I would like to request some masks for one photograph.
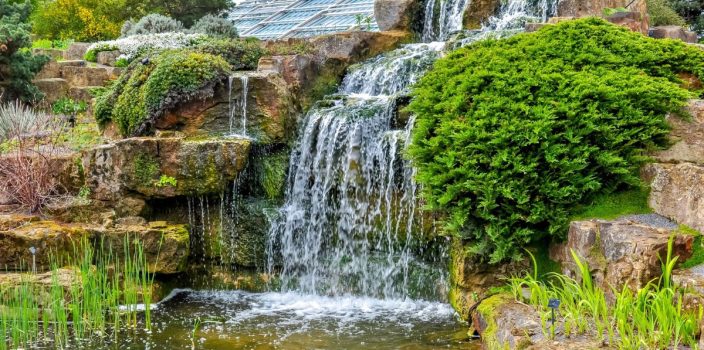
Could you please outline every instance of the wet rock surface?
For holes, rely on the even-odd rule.
[[[692,253],[694,236],[680,233],[675,229],[649,225],[628,220],[623,219],[614,221],[593,220],[589,221],[576,221],[571,223],[566,242],[552,247],[550,253],[552,259],[562,264],[562,273],[579,280],[580,272],[571,254],[572,250],[589,265],[595,283],[607,292],[613,287],[619,289],[625,285],[634,290],[639,288],[661,275],[661,258],[664,259],[667,253],[668,240],[674,234],[673,256],[679,256],[680,262],[688,259]]]

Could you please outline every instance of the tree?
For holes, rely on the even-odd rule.
[[[139,3],[145,3],[150,12],[162,13],[182,22],[185,26],[190,27],[199,19],[209,14],[218,15],[228,10],[234,5],[232,0],[148,0],[146,1],[136,1]]]
[[[7,100],[18,99],[25,101],[37,101],[42,97],[42,93],[30,82],[34,77],[49,60],[45,55],[34,56],[29,49],[31,45],[30,34],[31,26],[27,23],[31,10],[30,2],[12,4],[7,0],[0,0],[0,90],[2,90],[2,98]]]

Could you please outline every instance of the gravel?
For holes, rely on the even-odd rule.
[[[636,215],[629,215],[621,217],[620,220],[630,220],[642,224],[660,228],[671,229],[675,229],[679,227],[679,225],[665,217],[658,214],[638,214]]]

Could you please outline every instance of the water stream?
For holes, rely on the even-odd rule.
[[[233,136],[239,136],[247,138],[248,137],[247,130],[247,104],[249,89],[249,78],[245,73],[241,73],[243,74],[231,75],[228,80],[229,108],[229,134]],[[241,86],[241,95],[235,100],[232,95],[233,89],[233,83],[235,79],[239,79]],[[237,117],[240,119],[240,126],[239,131],[235,129]]]

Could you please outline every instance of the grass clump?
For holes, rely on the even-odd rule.
[[[614,302],[607,302],[606,292],[592,282],[589,266],[573,251],[572,256],[579,270],[579,280],[558,274],[551,274],[549,282],[538,281],[537,273],[520,278],[513,278],[510,283],[512,292],[517,301],[525,302],[535,307],[539,311],[544,332],[547,337],[554,338],[555,332],[551,321],[551,311],[548,307],[549,299],[559,299],[561,303],[556,313],[557,317],[555,324],[562,327],[566,338],[586,335],[609,345],[609,348],[628,349],[676,349],[680,346],[690,346],[696,348],[700,321],[702,314],[701,307],[698,312],[685,310],[683,306],[683,291],[672,282],[671,275],[679,257],[672,257],[672,236],[668,243],[668,253],[662,260],[662,274],[659,280],[651,282],[635,292],[625,286],[620,290],[613,289]]]
[[[115,122],[123,136],[141,135],[150,132],[152,122],[170,109],[181,103],[213,95],[215,86],[229,75],[231,67],[223,58],[210,54],[187,50],[167,50],[147,57],[148,61],[135,60],[113,86],[97,98],[95,106],[95,118],[101,126],[110,121]]]
[[[409,110],[418,116],[408,151],[418,171],[417,177],[428,207],[445,214],[445,231],[469,242],[470,252],[493,263],[521,257],[521,247],[548,237],[563,237],[577,205],[589,203],[597,196],[640,185],[639,168],[646,160],[645,151],[666,147],[669,127],[664,117],[670,113],[681,114],[686,102],[696,94],[682,88],[677,73],[687,72],[704,79],[704,51],[677,41],[651,39],[596,18],[567,21],[506,39],[481,41],[453,52],[436,62],[434,68],[415,86]]]
[[[143,321],[138,320],[138,311],[135,305],[140,302],[150,306],[152,299],[152,288],[154,275],[148,271],[148,265],[142,244],[125,235],[123,247],[113,247],[100,241],[95,247],[86,237],[76,243],[68,259],[53,257],[50,283],[38,283],[35,274],[23,274],[17,283],[0,286],[0,334],[6,335],[5,341],[0,342],[0,349],[17,348],[27,348],[51,346],[55,348],[72,348],[81,342],[117,339],[123,331],[140,326],[151,329],[150,309],[145,308]],[[59,274],[61,270],[70,272],[71,279]],[[74,266],[70,268],[58,269],[66,265]]]

